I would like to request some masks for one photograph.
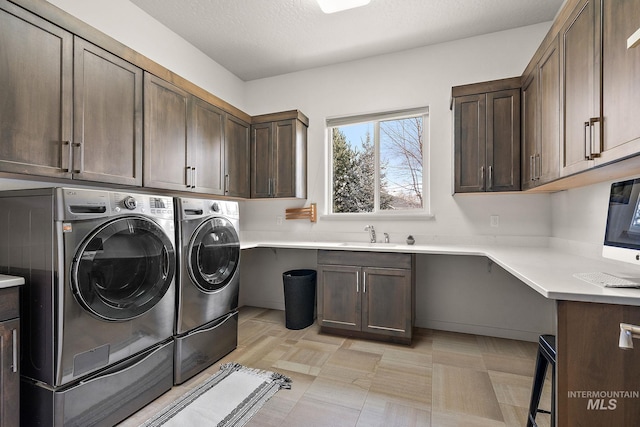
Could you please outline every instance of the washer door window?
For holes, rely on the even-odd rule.
[[[224,218],[214,217],[202,223],[195,232],[189,248],[188,259],[188,270],[191,278],[198,288],[205,292],[214,292],[224,287],[231,281],[238,266],[240,247],[238,236],[231,222]]]
[[[98,317],[108,320],[128,320],[141,315],[155,306],[165,294],[171,285],[175,272],[175,253],[172,243],[160,227],[154,222],[143,217],[122,217],[104,225],[87,238],[77,252],[72,265],[72,286],[75,297],[82,306]]]

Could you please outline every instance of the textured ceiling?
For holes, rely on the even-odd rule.
[[[135,4],[244,81],[266,77],[454,40],[553,20],[564,0],[373,0],[366,7],[325,15],[314,0],[130,0]]]

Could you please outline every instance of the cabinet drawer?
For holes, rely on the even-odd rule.
[[[370,252],[364,251],[319,250],[317,258],[318,264],[331,265],[343,265],[393,268],[404,269],[411,269],[412,261],[412,255],[404,253]]]
[[[19,317],[19,287],[10,287],[12,288],[0,289],[0,321],[6,320]]]

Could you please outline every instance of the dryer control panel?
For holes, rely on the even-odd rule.
[[[57,188],[57,195],[63,202],[58,204],[60,210],[56,213],[58,220],[82,220],[107,217],[128,214],[140,214],[160,219],[173,220],[174,216],[173,202],[171,197],[154,195],[81,189],[63,188]]]
[[[173,204],[171,197],[152,195],[113,192],[112,192],[111,195],[113,214],[134,213],[139,213],[157,218],[170,219],[174,219]]]

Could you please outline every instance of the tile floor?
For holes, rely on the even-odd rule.
[[[536,343],[424,329],[418,329],[410,346],[347,338],[320,333],[317,324],[298,331],[285,329],[283,311],[244,307],[240,312],[238,348],[199,375],[182,385],[174,388],[122,423],[120,427],[136,427],[170,402],[217,371],[221,363],[234,361],[250,367],[276,371],[291,377],[293,381],[291,390],[280,390],[246,425],[253,427],[273,426],[314,427],[431,426],[435,427],[464,426],[525,426],[537,347]],[[540,406],[546,410],[550,405],[550,384],[548,379]],[[549,425],[549,415],[538,413],[537,420],[540,427]]]

